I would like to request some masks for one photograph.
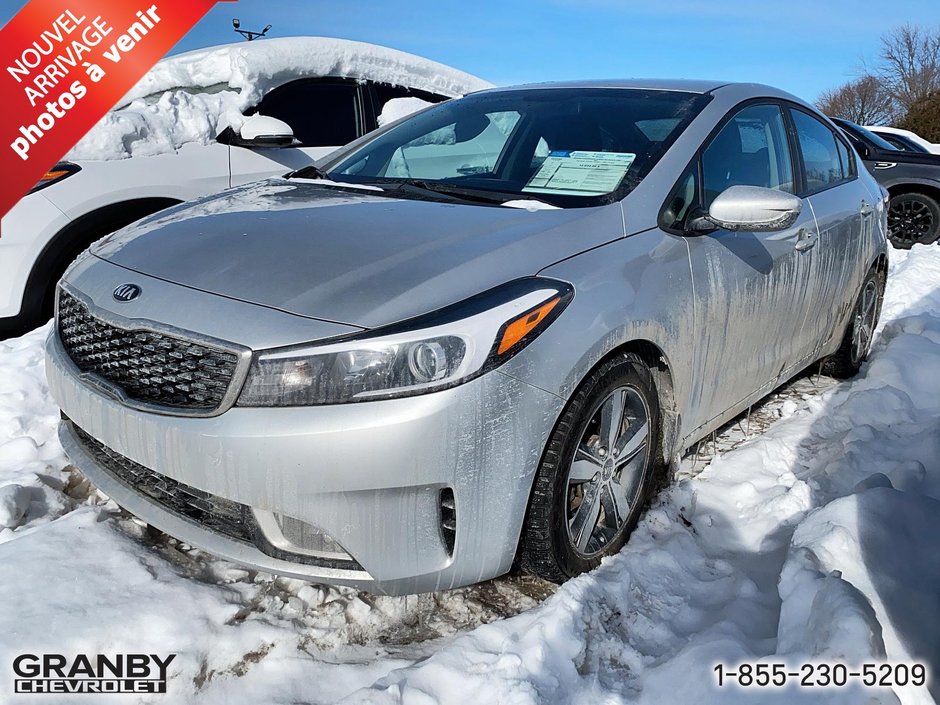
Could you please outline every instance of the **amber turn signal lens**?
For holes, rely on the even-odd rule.
[[[540,324],[561,301],[562,297],[558,296],[519,317],[508,324],[505,328],[496,353],[501,355],[513,347]]]
[[[49,181],[53,181],[69,174],[68,170],[53,170],[45,173],[41,178],[39,182],[41,184]]]

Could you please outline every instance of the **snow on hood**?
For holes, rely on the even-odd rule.
[[[243,111],[255,105],[268,90],[298,78],[311,77],[339,77],[384,82],[455,97],[492,86],[479,78],[436,62],[386,47],[342,39],[315,37],[298,37],[262,40],[227,45],[189,52],[164,59],[151,69],[123,99],[117,108],[108,113],[66,156],[72,160],[101,160],[153,155],[174,151],[186,143],[208,143],[226,126],[241,127]]]

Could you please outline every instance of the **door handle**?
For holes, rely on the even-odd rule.
[[[795,249],[800,252],[804,252],[809,250],[815,246],[817,242],[818,236],[816,232],[805,229],[801,229],[798,234],[797,241],[795,245]]]
[[[872,206],[868,202],[863,200],[861,206],[861,215],[866,216],[872,214],[873,210]]]

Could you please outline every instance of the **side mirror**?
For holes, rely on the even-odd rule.
[[[238,132],[237,144],[247,147],[266,148],[288,147],[294,144],[294,134],[292,129],[287,123],[272,117],[257,114],[247,118]]]
[[[728,188],[715,198],[708,212],[700,219],[720,228],[735,231],[779,231],[791,226],[798,218],[802,209],[802,200],[796,196],[783,191],[753,186],[736,185]],[[704,229],[696,226],[693,221],[693,229],[699,230]]]

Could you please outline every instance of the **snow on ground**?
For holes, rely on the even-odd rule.
[[[314,37],[297,37],[259,40],[221,46],[179,54],[163,60],[150,70],[124,98],[118,108],[108,113],[66,156],[73,160],[119,159],[134,156],[150,156],[175,150],[187,143],[206,144],[227,126],[239,128],[244,118],[243,111],[256,105],[267,91],[297,78],[330,76],[384,82],[454,97],[493,85],[467,73],[411,54],[371,44],[341,39]]]
[[[893,252],[882,324],[871,360],[856,380],[841,384],[808,374],[724,430],[683,462],[677,481],[647,513],[625,549],[596,570],[555,590],[541,581],[515,576],[448,593],[400,598],[378,597],[245,571],[147,529],[102,497],[68,466],[54,435],[57,413],[46,392],[41,365],[43,330],[0,345],[0,525],[0,663],[20,653],[174,652],[169,702],[362,703],[658,703],[726,702],[931,703],[937,699],[938,687],[889,689],[745,690],[714,685],[713,665],[744,660],[795,665],[809,659],[860,663],[871,659],[920,660],[940,676],[940,565],[935,545],[940,532],[940,247],[917,247],[910,252]],[[138,702],[111,695],[108,702]]]

